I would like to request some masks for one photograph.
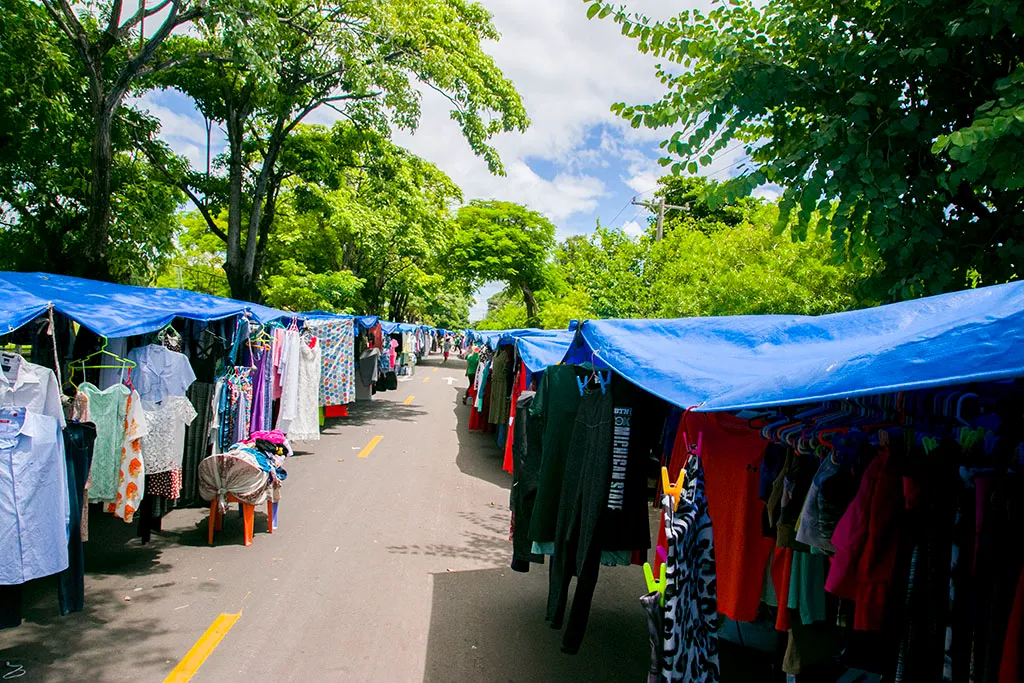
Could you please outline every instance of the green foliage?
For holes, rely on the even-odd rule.
[[[223,245],[216,236],[209,233],[204,219],[195,211],[179,216],[179,224],[174,238],[170,256],[165,260],[155,280],[155,286],[181,288],[219,296],[230,297],[230,288],[222,270],[224,258]],[[221,212],[216,218],[217,223],[222,226],[226,224],[226,212]]]
[[[287,259],[278,265],[277,271],[281,274],[270,275],[267,279],[265,297],[267,305],[286,310],[300,311],[319,310],[341,313],[359,313],[350,304],[356,300],[364,282],[347,271],[320,273],[312,273],[304,264],[293,259]]]
[[[27,0],[0,0],[0,70],[4,81],[0,93],[0,239],[0,269],[29,270],[43,269],[89,276],[83,256],[89,244],[84,230],[89,206],[91,167],[91,115],[86,83],[65,40],[40,6]],[[121,108],[115,117],[112,130],[111,221],[108,273],[123,281],[141,283],[148,281],[164,259],[175,223],[173,214],[182,197],[149,162],[143,148],[169,166],[179,162],[164,146],[147,142],[160,123],[130,108]]]
[[[228,171],[226,184],[192,172],[183,178],[201,212],[210,217],[221,207],[228,208],[228,229],[220,234],[226,245],[225,271],[237,297],[256,297],[269,236],[275,229],[276,201],[284,181],[309,171],[309,164],[329,161],[313,147],[300,148],[291,141],[306,117],[318,109],[332,109],[359,128],[387,136],[393,128],[416,129],[420,118],[420,87],[426,86],[444,95],[452,104],[451,114],[473,151],[484,158],[493,173],[502,173],[500,160],[489,140],[498,133],[524,130],[529,123],[518,94],[481,45],[498,37],[488,14],[478,4],[461,0],[388,0],[380,2],[315,3],[310,0],[261,0],[240,24],[206,21],[199,38],[179,37],[167,48],[175,54],[211,53],[210,60],[190,60],[156,78],[159,86],[178,88],[193,98],[205,116],[224,125],[230,150],[218,163]]]
[[[563,330],[571,319],[602,318],[665,318],[754,314],[824,314],[877,303],[862,294],[863,286],[881,265],[877,259],[867,258],[860,267],[848,262],[834,263],[830,237],[810,231],[800,240],[792,240],[788,227],[781,233],[776,230],[778,206],[750,199],[716,211],[702,209],[696,196],[690,200],[693,213],[679,213],[667,219],[664,240],[657,243],[649,232],[636,238],[599,226],[595,232],[562,240],[555,251],[554,272],[546,290],[537,293],[542,327]],[[521,327],[526,323],[525,309],[503,293],[494,303],[481,329]],[[702,189],[712,193],[718,190],[712,183]]]
[[[540,213],[510,202],[475,200],[459,209],[457,216],[457,230],[450,253],[449,265],[452,272],[470,282],[478,285],[488,281],[503,281],[522,292],[527,313],[527,319],[532,325],[537,323],[537,303],[533,293],[545,285],[548,272],[548,263],[554,242],[555,226]]]
[[[661,101],[639,105],[617,104],[612,109],[637,127],[673,127],[676,131],[662,145],[674,174],[695,174],[721,154],[741,147],[751,158],[735,178],[718,187],[713,200],[728,203],[770,182],[784,187],[777,228],[787,228],[793,215],[792,237],[803,239],[817,229],[830,233],[836,255],[857,261],[878,253],[886,267],[874,270],[873,291],[882,298],[906,298],[968,286],[972,272],[989,284],[1016,278],[1024,247],[1017,235],[1024,223],[1024,23],[1022,0],[857,0],[839,3],[822,0],[716,1],[709,12],[685,11],[666,22],[655,22],[599,0],[589,0],[588,17],[612,17],[641,50],[666,60],[658,73],[667,90]]]

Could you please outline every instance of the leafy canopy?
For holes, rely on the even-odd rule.
[[[830,233],[837,255],[857,261],[878,252],[886,267],[875,272],[875,293],[888,298],[904,298],[964,287],[970,280],[994,283],[1015,278],[1024,255],[1024,245],[1018,234],[1024,223],[1024,5],[1020,0],[855,0],[838,3],[822,0],[716,0],[710,12],[688,11],[661,23],[596,0],[588,0],[588,17],[612,17],[641,50],[665,59],[657,72],[667,90],[660,100],[646,104],[617,104],[612,108],[637,127],[672,127],[676,131],[662,144],[674,172],[695,174],[721,154],[741,148],[750,158],[737,177],[716,188],[715,203],[746,196],[759,186],[771,183],[784,187],[778,221],[781,230],[795,214],[794,237],[801,240],[818,225]]]
[[[537,309],[534,291],[544,286],[549,268],[548,263],[554,243],[555,226],[540,213],[510,202],[474,200],[459,209],[457,216],[457,229],[450,255],[450,267],[453,273],[475,284],[491,281],[503,281],[522,293],[530,324],[536,323]]]
[[[653,240],[653,228],[636,238],[599,225],[594,233],[569,237],[556,246],[552,274],[545,289],[536,293],[540,308],[538,319],[545,328],[564,329],[571,319],[600,318],[655,318],[755,314],[824,314],[876,303],[862,296],[863,286],[879,266],[877,259],[866,258],[863,266],[832,262],[830,237],[810,230],[803,240],[793,241],[788,231],[777,232],[778,207],[773,203],[747,199],[729,207],[710,208],[702,199],[692,197],[690,212],[670,214],[665,223],[665,238],[659,242]],[[527,323],[525,307],[504,293],[495,299],[482,328],[521,327]],[[686,193],[676,176],[661,179],[659,193]],[[703,182],[690,184],[712,193],[719,189]]]

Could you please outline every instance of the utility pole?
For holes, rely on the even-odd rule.
[[[665,210],[670,209],[684,211],[688,211],[690,207],[688,203],[682,206],[666,204],[664,197],[661,197],[656,205],[649,202],[639,202],[634,195],[632,202],[633,205],[643,206],[653,212],[657,212],[656,233],[655,240],[659,242],[663,239],[663,227]]]

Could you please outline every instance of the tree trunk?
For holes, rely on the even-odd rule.
[[[100,280],[110,280],[111,274],[108,258],[109,230],[111,214],[112,129],[114,108],[108,107],[103,93],[102,74],[98,71],[100,67],[96,65],[90,80],[91,100],[94,123],[91,156],[91,173],[90,192],[81,275]]]
[[[244,254],[241,243],[243,202],[243,169],[244,114],[236,108],[229,108],[225,123],[229,146],[229,179],[228,224],[226,251],[226,261],[224,267],[233,298],[245,300],[249,292],[249,280],[245,272]]]
[[[267,194],[266,205],[262,216],[254,264],[251,279],[251,296],[248,300],[258,303],[263,303],[262,293],[260,289],[260,284],[270,233],[276,214],[276,204],[280,189],[281,179],[276,177],[271,184]]]
[[[526,281],[520,281],[519,286],[522,292],[527,314],[527,325],[530,327],[539,327],[540,325],[538,314],[538,305],[533,291]]]

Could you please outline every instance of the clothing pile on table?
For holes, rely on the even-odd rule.
[[[254,505],[279,501],[281,486],[288,474],[283,467],[285,460],[292,452],[290,444],[284,433],[278,430],[253,432],[247,440],[234,444],[225,452],[212,455],[201,462],[199,469],[201,497],[208,501],[217,500],[221,512],[226,511],[228,494],[243,503]]]

